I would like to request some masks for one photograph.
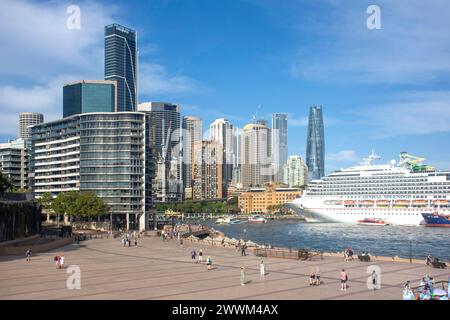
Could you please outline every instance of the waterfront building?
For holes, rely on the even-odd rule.
[[[192,196],[193,200],[220,199],[224,197],[223,182],[223,167],[222,163],[223,159],[222,154],[222,145],[215,141],[205,140],[194,144],[193,178],[193,183]]]
[[[29,139],[31,136],[30,132],[28,128],[30,126],[38,124],[43,123],[44,119],[44,118],[43,114],[39,113],[31,112],[24,112],[19,114],[19,138],[25,139]]]
[[[47,192],[55,196],[62,192],[73,191],[91,191],[97,194],[106,204],[113,220],[114,228],[138,229],[144,230],[148,224],[148,217],[146,208],[151,200],[151,190],[146,190],[146,164],[149,154],[146,149],[146,118],[144,113],[132,112],[119,112],[115,113],[84,113],[31,127],[32,137],[32,170],[34,174],[34,192],[37,199]]]
[[[242,214],[246,214],[261,213],[261,214],[269,212],[269,207],[276,205],[284,205],[298,198],[301,194],[301,190],[297,188],[286,188],[275,184],[271,184],[263,188],[251,188],[246,191],[240,193],[238,197],[238,204]]]
[[[165,102],[145,102],[138,105],[138,110],[148,115],[152,124],[152,129],[154,138],[155,152],[157,158],[155,184],[155,202],[177,202],[183,200],[182,160],[181,147],[180,108],[179,105]]]
[[[138,59],[137,32],[118,24],[112,24],[105,27],[105,80],[117,81],[117,111],[136,111],[138,103]]]
[[[117,112],[117,81],[97,80],[81,80],[65,84],[63,88],[63,118],[76,114],[96,112]]]
[[[272,117],[272,136],[273,162],[275,166],[274,169],[275,170],[274,179],[275,182],[282,182],[283,178],[283,168],[287,161],[288,155],[288,125],[287,114],[278,113],[274,113]]]
[[[21,138],[14,140],[5,143],[0,143],[0,171],[7,175],[15,188],[24,190],[28,189],[28,160],[29,140],[27,140]]]
[[[183,156],[183,170],[184,196],[185,199],[192,199],[193,178],[193,172],[194,168],[193,164],[194,158],[194,145],[202,141],[203,130],[202,127],[202,121],[200,118],[192,116],[184,116],[182,122],[182,134],[183,142],[182,146],[183,148],[182,152]]]
[[[324,162],[325,158],[325,147],[324,130],[322,108],[321,106],[314,106],[310,108],[308,124],[307,139],[306,162],[308,169],[309,180],[319,179],[324,176],[325,172],[325,166]]]
[[[272,181],[273,173],[271,154],[271,130],[266,125],[253,123],[245,126],[243,129],[241,141],[241,175],[242,187],[246,188],[251,187],[262,187],[266,184]]]
[[[308,169],[302,158],[298,155],[294,155],[289,157],[283,169],[283,183],[291,187],[303,188],[307,184],[308,180]]]
[[[223,185],[223,190],[226,191],[229,184],[231,184],[232,180],[234,156],[234,146],[233,127],[227,119],[221,118],[216,120],[210,124],[209,133],[210,131],[210,140],[218,143],[221,147],[222,151],[221,151],[223,160],[222,161]]]

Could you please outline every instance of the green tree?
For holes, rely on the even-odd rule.
[[[0,172],[0,193],[7,192],[9,191],[10,192],[14,190],[14,187],[9,177],[1,171]]]
[[[45,211],[47,211],[51,209],[51,205],[53,200],[53,198],[50,192],[45,192],[38,200],[38,202],[42,207]]]

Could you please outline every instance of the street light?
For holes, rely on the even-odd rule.
[[[344,253],[346,249],[346,235],[347,234],[343,233],[344,245]]]
[[[410,253],[409,251],[410,255],[409,253],[410,257],[410,264],[412,264],[412,242],[413,238],[412,236],[408,236],[410,237],[408,238],[410,243]]]
[[[292,238],[292,231],[288,231],[289,245],[289,249],[290,253],[292,249],[291,246],[292,248],[292,242],[291,244]]]

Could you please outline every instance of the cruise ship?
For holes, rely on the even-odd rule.
[[[450,190],[450,171],[439,171],[432,167],[422,164],[425,159],[413,156],[405,152],[400,153],[400,162],[392,160],[387,164],[374,164],[379,158],[372,149],[371,154],[362,161],[359,165],[344,169],[337,170],[319,180],[312,180],[301,197],[288,204],[290,208],[294,209],[308,221],[339,222],[355,223],[364,219],[382,219],[390,224],[409,225],[419,225],[424,223],[422,214],[437,212],[441,214],[449,214]]]

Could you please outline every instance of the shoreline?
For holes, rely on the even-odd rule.
[[[236,241],[247,242],[248,250],[254,251],[256,249],[262,249],[266,247],[253,242],[250,238],[246,240],[231,238],[227,236],[224,232],[216,230],[211,227],[204,226],[210,233],[216,235],[213,237],[209,237],[202,239],[192,236],[191,236],[182,240],[211,247],[219,247],[225,249],[236,249]],[[412,264],[426,265],[424,259],[411,259],[411,263],[409,258],[403,258],[396,256],[392,257],[371,255],[369,252],[371,260],[369,263],[379,261],[392,262],[396,262]],[[308,250],[309,252],[316,253],[320,253],[325,257],[339,257],[344,259],[344,252],[324,252],[320,250]],[[291,248],[271,246],[271,249],[276,249],[289,251],[290,250],[301,250],[301,248]],[[354,255],[353,261],[359,261],[358,255]],[[225,247],[222,243],[222,239],[225,239]],[[280,258],[281,259],[290,259],[288,258]]]

